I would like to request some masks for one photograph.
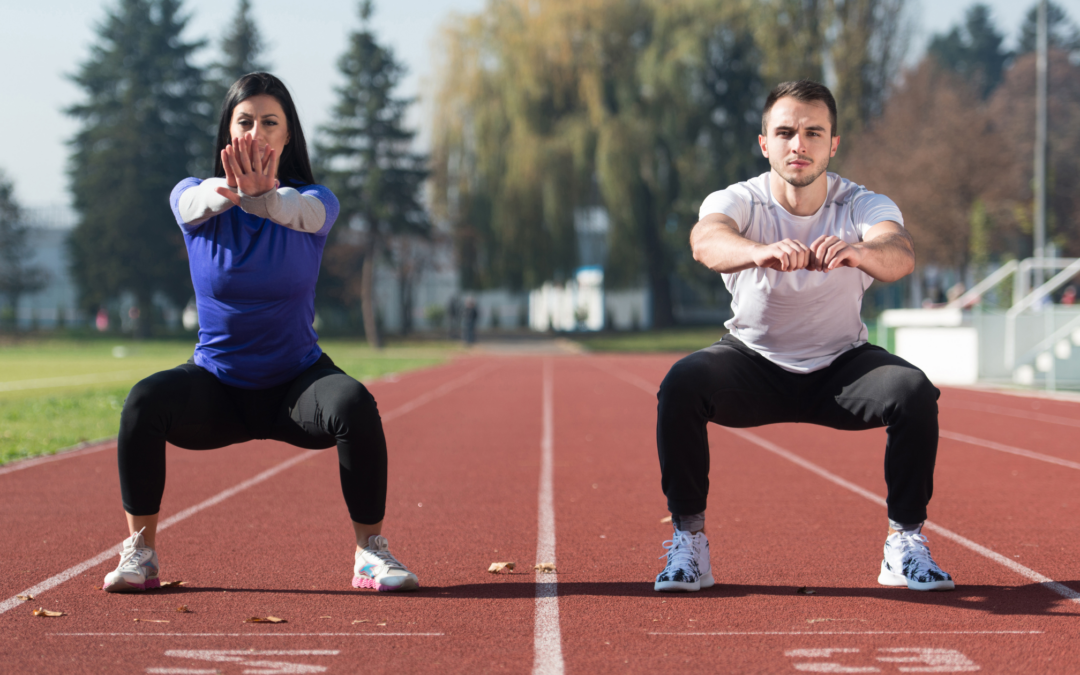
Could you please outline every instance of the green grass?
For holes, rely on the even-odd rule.
[[[46,454],[86,441],[115,436],[123,401],[131,386],[147,375],[174,367],[191,357],[194,341],[155,341],[139,342],[97,338],[84,340],[61,340],[25,341],[0,345],[0,464],[23,458]],[[345,372],[362,381],[443,363],[461,349],[454,343],[428,342],[396,342],[377,353],[359,341],[325,340],[319,344]]]
[[[590,352],[674,352],[689,353],[706,347],[718,340],[728,331],[721,326],[714,327],[692,327],[634,332],[608,332],[576,336],[572,339]]]

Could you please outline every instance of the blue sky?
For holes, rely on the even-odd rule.
[[[81,91],[65,78],[85,60],[96,37],[95,27],[118,0],[49,0],[45,2],[0,2],[0,59],[5,96],[0,104],[0,128],[4,131],[0,167],[15,181],[17,198],[26,206],[36,207],[69,203],[66,169],[68,150],[66,143],[78,128],[61,110],[80,100]],[[338,81],[335,62],[345,45],[348,33],[357,25],[356,0],[316,0],[302,5],[294,0],[252,0],[254,15],[269,47],[266,57],[275,72],[289,84],[309,137],[324,120],[334,98],[333,87]],[[414,106],[410,122],[421,131],[428,114],[422,106],[432,85],[434,51],[432,45],[441,24],[452,13],[475,13],[482,9],[486,0],[377,0],[374,24],[382,39],[411,70],[400,94],[419,97],[421,105]],[[917,59],[931,35],[945,31],[961,20],[972,0],[910,0],[916,25],[909,58]],[[215,57],[215,44],[235,11],[235,0],[186,0],[184,5],[190,16],[188,38],[210,38],[213,44],[199,56],[203,64]],[[1013,43],[1023,16],[1033,0],[983,0],[991,7],[999,27]],[[1074,20],[1080,19],[1080,0],[1056,0]]]

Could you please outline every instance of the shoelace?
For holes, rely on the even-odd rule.
[[[134,547],[130,549],[124,548],[121,553],[121,559],[119,567],[125,570],[129,570],[138,571],[140,565],[144,555],[144,549]]]
[[[399,561],[387,550],[377,550],[365,549],[370,553],[377,557],[386,565],[388,569],[395,569],[404,571],[408,571],[406,567]]]
[[[928,539],[920,533],[920,534],[901,535],[902,550],[915,559],[920,568],[930,570],[939,569],[937,565],[932,558],[929,549],[927,545]]]
[[[666,553],[658,557],[668,559],[666,566],[674,566],[678,568],[692,569],[695,561],[695,554],[693,544],[693,535],[687,532],[677,530],[672,540],[663,542],[662,546],[666,549]]]

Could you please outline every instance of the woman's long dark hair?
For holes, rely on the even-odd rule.
[[[278,177],[282,184],[305,185],[315,184],[305,139],[295,106],[285,85],[273,75],[263,72],[255,72],[243,76],[230,87],[222,105],[218,132],[215,145],[214,176],[223,178],[225,174],[220,152],[231,142],[230,125],[235,106],[251,97],[264,94],[274,97],[284,109],[290,141],[285,147],[279,160]]]

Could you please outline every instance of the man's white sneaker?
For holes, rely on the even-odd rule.
[[[155,551],[147,547],[141,530],[124,541],[120,556],[120,563],[116,570],[106,575],[103,588],[107,592],[136,592],[160,587],[158,558]]]
[[[389,552],[387,540],[380,535],[371,535],[367,547],[356,550],[353,583],[354,588],[373,588],[379,591],[395,591],[414,590],[419,587],[417,576],[411,572]]]
[[[657,577],[654,587],[654,591],[695,591],[715,585],[712,577],[708,541],[706,535],[702,532],[695,534],[679,530],[675,530],[672,540],[662,543],[667,552],[661,558],[667,557],[665,569]]]
[[[927,544],[927,538],[920,533],[908,532],[894,532],[888,536],[884,548],[884,555],[878,580],[879,584],[887,586],[905,586],[910,589],[923,591],[938,590],[952,590],[956,586],[950,575],[942,570],[932,558]]]

